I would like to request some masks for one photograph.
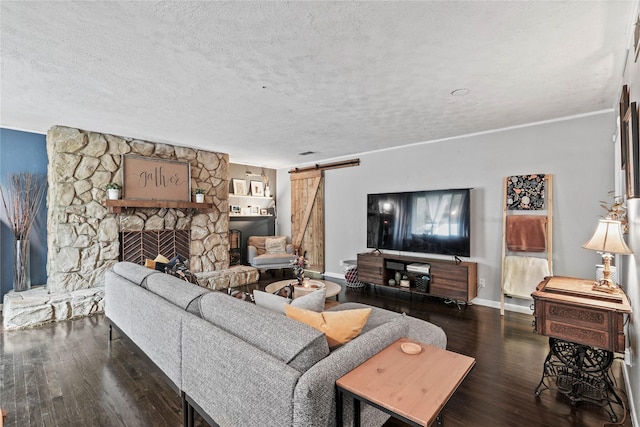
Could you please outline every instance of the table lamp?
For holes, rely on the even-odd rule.
[[[611,279],[611,260],[613,257],[612,253],[617,254],[631,254],[633,253],[626,244],[622,235],[621,222],[617,220],[607,219],[603,219],[599,221],[596,231],[590,240],[583,245],[584,248],[596,251],[602,254],[603,264],[603,279],[593,285],[593,290],[610,293],[619,293],[619,288]]]

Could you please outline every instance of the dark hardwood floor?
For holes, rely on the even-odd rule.
[[[124,339],[116,339],[109,344],[107,325],[103,314],[92,317],[46,325],[23,331],[1,331],[0,407],[8,411],[7,427],[44,426],[180,426],[182,419],[179,396],[165,383],[159,371]],[[532,333],[531,316],[509,312],[502,318],[498,310],[480,306],[468,306],[461,309],[437,299],[415,297],[410,301],[408,294],[389,289],[378,289],[377,294],[344,288],[339,300],[362,302],[411,315],[442,326],[448,337],[448,349],[477,358],[477,364],[443,410],[444,425],[448,427],[461,426],[603,426],[611,422],[605,410],[593,404],[580,403],[572,407],[565,395],[547,389],[538,399],[534,394],[548,349],[547,338]],[[614,376],[620,389],[624,390],[620,360],[615,360],[613,368]],[[624,417],[622,407],[614,406],[619,419]],[[387,426],[404,426],[396,421],[388,421]],[[198,416],[196,426],[208,425]],[[272,280],[265,279],[258,285],[262,288]],[[632,426],[627,416],[622,426]]]

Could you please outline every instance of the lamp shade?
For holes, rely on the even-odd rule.
[[[623,238],[620,221],[607,219],[603,219],[599,221],[596,231],[590,240],[583,245],[583,248],[605,253],[604,252],[620,254],[633,254],[631,250],[626,244]]]

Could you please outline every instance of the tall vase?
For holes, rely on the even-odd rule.
[[[31,286],[30,269],[29,239],[15,239],[14,256],[14,278],[13,285],[14,291],[19,292],[29,290]]]

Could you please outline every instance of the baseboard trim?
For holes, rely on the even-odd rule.
[[[515,312],[532,315],[534,311],[530,307],[513,304],[505,303],[504,308],[505,310]],[[474,304],[493,308],[500,309],[500,303],[496,301],[483,299],[479,298],[475,298],[472,302]]]
[[[631,420],[632,422],[632,426],[640,426],[640,420],[635,405],[636,400],[629,385],[630,383],[630,376],[628,370],[630,367],[623,362],[623,375],[625,383],[625,389],[627,396],[627,402]]]
[[[323,275],[326,277],[334,278],[336,279],[340,279],[344,280],[346,275],[342,274],[328,272],[324,272]]]

